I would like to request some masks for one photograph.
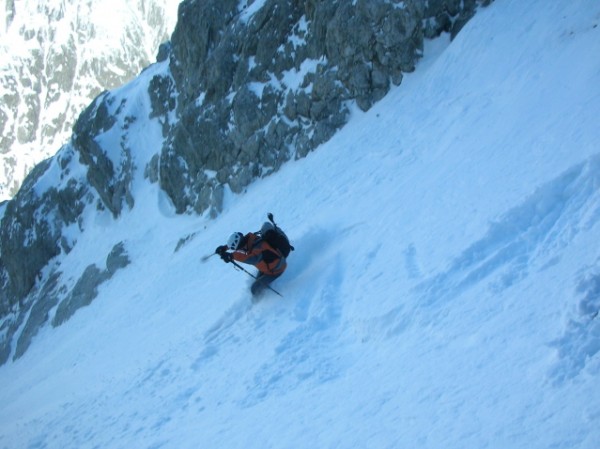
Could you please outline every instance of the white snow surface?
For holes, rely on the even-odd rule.
[[[88,217],[86,230],[65,262],[74,266],[97,255],[100,261],[114,244],[122,240],[133,262],[100,287],[98,297],[61,327],[43,329],[23,357],[0,368],[0,448],[500,448],[598,448],[600,443],[600,317],[600,126],[600,1],[499,0],[477,14],[451,43],[445,37],[428,44],[420,67],[367,113],[354,112],[349,124],[319,150],[254,184],[241,196],[228,195],[225,210],[216,220],[177,215],[156,186],[137,181],[135,207],[116,221],[107,216]],[[285,298],[269,293],[256,305],[250,302],[250,277],[215,258],[200,262],[234,231],[258,230],[270,210],[296,246],[285,274],[272,284]],[[130,140],[140,164],[161,148],[159,124],[138,121]],[[115,94],[144,96],[143,83],[132,83]],[[179,240],[191,235],[186,244],[175,252]]]

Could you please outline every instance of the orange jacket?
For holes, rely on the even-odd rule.
[[[234,260],[244,263],[253,265],[263,274],[274,276],[283,273],[287,267],[287,263],[280,251],[274,248],[255,234],[249,232],[245,237],[246,244],[241,248],[231,253]]]

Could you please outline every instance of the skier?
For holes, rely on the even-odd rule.
[[[287,267],[286,259],[281,251],[270,244],[263,237],[269,229],[274,227],[269,223],[265,223],[260,232],[256,233],[250,232],[244,235],[240,232],[235,232],[229,237],[227,245],[222,245],[216,248],[215,252],[227,263],[234,261],[254,265],[259,271],[255,281],[251,287],[251,291],[254,296],[258,295],[283,273]]]

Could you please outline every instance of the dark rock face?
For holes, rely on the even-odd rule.
[[[134,200],[129,191],[129,187],[133,176],[133,166],[131,154],[124,148],[120,155],[120,159],[117,166],[97,141],[96,137],[112,128],[116,122],[115,116],[109,112],[114,100],[108,93],[103,93],[80,116],[74,128],[73,143],[79,155],[81,162],[88,166],[87,178],[90,184],[99,194],[104,206],[110,210],[115,217],[119,215],[124,201],[132,208]],[[123,131],[118,129],[117,134]]]
[[[31,306],[29,316],[21,333],[17,341],[14,358],[18,358],[22,356],[30,345],[33,338],[44,324],[48,321],[50,311],[58,303],[60,292],[60,286],[59,282],[61,273],[57,272],[53,272],[44,283],[38,294],[38,300],[34,301]]]
[[[24,186],[13,200],[8,202],[0,231],[0,243],[2,250],[0,264],[3,282],[2,295],[0,302],[1,311],[5,312],[16,303],[23,301],[35,282],[37,275],[48,262],[63,250],[67,253],[70,249],[69,244],[62,237],[62,229],[71,224],[76,223],[84,207],[89,201],[87,185],[79,183],[72,178],[63,186],[50,187],[42,196],[36,193],[34,186],[48,171],[62,164],[67,164],[74,154],[66,150],[53,160],[48,160],[36,167],[25,180]]]
[[[129,187],[133,173],[131,155],[126,146],[126,132],[116,124],[114,108],[110,105],[111,97],[103,93],[81,116],[76,126],[72,144],[64,146],[56,156],[37,166],[29,175],[15,198],[6,203],[0,229],[0,329],[0,364],[7,360],[14,344],[14,358],[21,357],[41,327],[49,322],[51,310],[57,306],[52,322],[55,326],[64,322],[80,308],[90,303],[97,296],[97,286],[108,279],[119,269],[127,265],[129,261],[122,244],[115,246],[107,258],[105,269],[90,265],[74,286],[70,286],[59,269],[61,258],[66,257],[77,243],[77,233],[84,232],[82,215],[86,208],[94,207],[108,210],[115,216],[121,214],[123,205],[134,206]],[[97,136],[114,127],[122,134],[121,146],[110,153],[97,142]],[[13,344],[19,329],[18,340]]]
[[[13,318],[5,321],[4,325],[5,329],[0,329],[0,364],[4,363],[10,355],[11,340],[27,314],[26,321],[16,343],[14,358],[17,359],[23,355],[42,326],[46,325],[50,318],[50,311],[58,305],[51,323],[55,328],[62,324],[75,314],[77,310],[90,304],[97,296],[98,287],[104,282],[110,279],[118,270],[127,266],[130,262],[123,241],[113,247],[106,259],[106,268],[101,268],[93,264],[86,268],[73,287],[69,287],[60,271],[53,271],[31,294],[32,301],[23,307],[28,313],[13,314]]]
[[[100,284],[111,278],[118,269],[123,268],[128,265],[130,261],[125,250],[124,244],[121,242],[114,247],[107,257],[106,264],[106,268],[102,269],[93,264],[89,265],[68,295],[64,300],[60,302],[53,320],[52,325],[56,327],[67,321],[79,308],[89,305],[94,300],[97,295],[97,289]]]
[[[116,218],[125,204],[133,208],[134,202],[130,189],[133,172],[132,156],[127,147],[127,131],[116,125],[118,109],[109,93],[104,93],[82,113],[74,128],[72,144],[66,146],[54,157],[38,165],[29,175],[15,198],[7,203],[0,229],[0,282],[3,288],[0,294],[0,316],[18,303],[23,305],[40,272],[50,261],[61,253],[68,254],[75,242],[70,242],[63,235],[63,229],[74,224],[82,231],[81,216],[86,206],[96,204],[99,209],[108,209]],[[111,154],[98,143],[97,136],[113,128],[121,135],[120,147],[110,149]],[[45,177],[59,184],[46,186]],[[86,177],[72,174],[86,172]]]
[[[422,51],[424,38],[436,36],[445,31],[454,35],[485,1],[471,0],[362,0],[343,2],[308,0],[267,0],[259,10],[252,12],[252,2],[240,12],[237,0],[207,1],[188,1],[180,4],[179,21],[172,38],[170,61],[173,83],[167,89],[180,93],[177,104],[168,105],[178,113],[179,121],[165,128],[167,138],[161,157],[160,182],[180,213],[188,211],[218,213],[221,207],[219,191],[226,185],[235,193],[241,192],[254,179],[276,171],[284,161],[303,156],[330,138],[348,120],[347,102],[353,100],[363,110],[367,110],[387,93],[392,85],[400,85],[403,73],[413,71]],[[216,176],[208,176],[207,171],[216,172]]]

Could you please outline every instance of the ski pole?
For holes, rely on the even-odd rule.
[[[201,262],[205,262],[210,258],[216,254],[218,253],[212,253],[207,255],[206,255],[202,257],[201,258]]]
[[[258,280],[258,278],[243,267],[241,266],[233,260],[231,260],[231,263],[238,269],[244,272],[256,280]],[[271,287],[270,285],[266,284],[265,287],[269,289],[281,297],[283,297],[283,295]]]

